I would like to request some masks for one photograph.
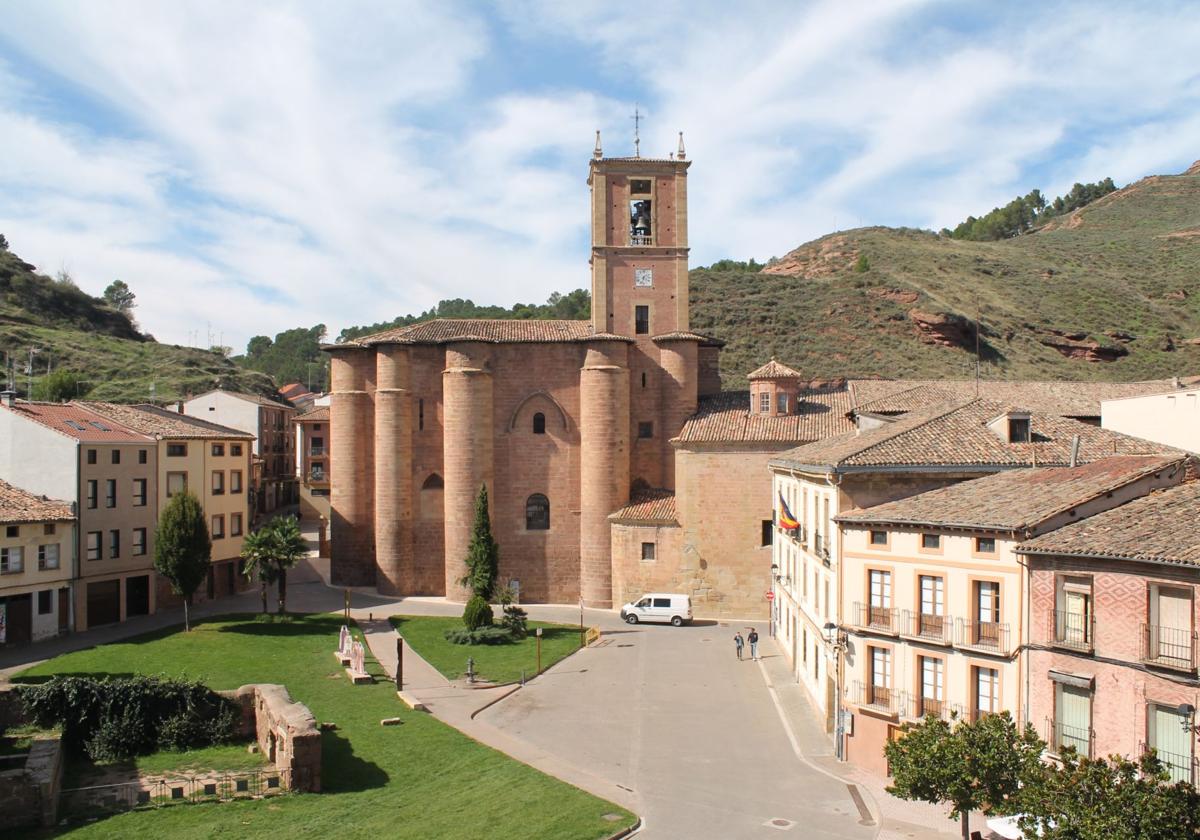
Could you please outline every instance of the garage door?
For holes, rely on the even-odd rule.
[[[32,603],[31,594],[24,594],[0,599],[0,607],[3,611],[4,636],[3,643],[8,645],[28,643],[31,639]]]
[[[115,623],[120,621],[120,580],[114,580],[87,584],[86,624],[90,628],[101,625]]]

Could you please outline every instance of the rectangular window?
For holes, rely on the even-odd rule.
[[[788,412],[788,395],[785,393],[777,393],[777,413],[785,416]]]
[[[418,431],[424,430],[424,402],[423,398],[418,398]]]
[[[119,465],[121,460],[121,453],[119,449],[113,449],[111,452],[111,463],[114,465]]]
[[[978,554],[994,554],[996,550],[995,538],[991,537],[975,537],[975,552]]]
[[[223,495],[225,491],[224,482],[224,471],[213,471],[212,476],[211,490],[213,495]]]
[[[135,556],[144,556],[147,552],[146,542],[147,536],[147,528],[133,528],[132,553]]]
[[[22,548],[18,546],[14,547],[0,548],[0,573],[7,574],[20,573],[23,569],[23,563]]]
[[[1000,709],[999,700],[999,670],[992,668],[973,666],[974,719],[978,719],[984,716],[997,713]]]
[[[1149,703],[1147,709],[1148,716],[1147,727],[1148,746],[1153,747],[1159,760],[1163,762],[1170,773],[1172,783],[1183,781],[1192,782],[1193,750],[1189,716],[1181,714],[1176,705]]]
[[[1156,584],[1150,586],[1149,623],[1147,634],[1148,659],[1158,664],[1188,668],[1193,667],[1195,654],[1192,627],[1192,589]]]
[[[87,449],[87,462],[89,465],[93,465],[97,464],[97,449]]]
[[[167,453],[168,457],[185,457],[187,454],[187,443],[167,443]]]
[[[109,555],[110,559],[116,559],[120,557],[120,531],[116,529],[109,530]]]
[[[218,457],[224,456],[225,452],[225,447],[223,443],[213,443],[211,446],[211,456]]]
[[[635,308],[635,333],[639,335],[649,334],[650,330],[649,313],[649,306],[643,305],[637,305]]]
[[[641,542],[641,559],[645,562],[651,562],[655,560],[656,544],[652,542]]]
[[[944,693],[944,662],[940,658],[920,656],[919,660],[921,679],[920,708],[916,710],[918,716],[923,717],[929,715],[940,716],[943,711]]]
[[[116,487],[117,483],[115,479],[106,479],[106,507],[111,509],[116,507],[117,497],[117,492]]]
[[[1090,650],[1092,639],[1092,579],[1088,577],[1076,577],[1060,576],[1057,581],[1054,642],[1064,646],[1079,649]]]
[[[868,625],[874,627],[886,630],[892,630],[892,605],[891,601],[892,591],[892,577],[890,571],[876,570],[868,570],[869,590]]]
[[[167,494],[168,498],[172,497],[187,490],[187,472],[169,472],[167,475]]]
[[[891,650],[873,646],[869,648],[871,654],[870,661],[870,692],[866,702],[871,705],[890,707],[891,695]]]
[[[1027,443],[1031,441],[1031,420],[1027,418],[1009,418],[1008,422],[1009,438],[1009,443]]]
[[[230,516],[230,536],[238,536],[243,534],[243,518],[241,513],[232,513]]]
[[[54,535],[56,532],[56,523],[45,523],[43,526],[43,535]]]
[[[1050,747],[1055,753],[1071,746],[1081,757],[1090,757],[1091,733],[1092,695],[1089,689],[1055,682],[1055,717]]]
[[[888,544],[888,535],[886,531],[880,530],[870,530],[870,544],[873,546],[881,546],[886,547]]]
[[[917,635],[937,639],[943,639],[946,627],[944,612],[944,578],[938,576],[920,575],[918,579],[920,598]]]
[[[767,546],[772,545],[773,541],[774,525],[773,520],[761,520],[761,546]]]
[[[770,407],[771,403],[770,398],[770,394],[766,392],[761,392],[759,396],[760,409],[760,413],[767,414],[770,412]]]
[[[86,542],[86,553],[88,561],[101,559],[101,531],[91,531],[87,533]]]
[[[38,615],[47,615],[53,613],[53,600],[54,590],[50,589],[38,591],[37,608]]]
[[[644,421],[638,423],[638,439],[648,439],[653,438],[653,422]]]
[[[1000,586],[999,582],[983,581],[976,581],[973,585],[972,609],[973,613],[972,631],[969,640],[970,644],[981,647],[999,649],[1001,645],[1000,608]]]
[[[923,533],[921,536],[921,549],[934,550],[940,549],[940,535],[936,534]]]
[[[224,515],[216,515],[212,517],[211,524],[211,534],[213,539],[219,539],[224,537]]]
[[[148,451],[145,449],[140,449],[138,453],[138,463],[143,465],[148,463]]]
[[[238,443],[230,444],[230,452],[231,456],[241,456],[243,453],[243,449],[242,444]]]
[[[44,544],[38,546],[38,566],[39,570],[51,570],[59,568],[59,544]]]
[[[6,528],[6,536],[9,538],[18,538],[20,534],[20,525],[7,525]]]
[[[243,492],[242,471],[238,470],[234,470],[230,472],[230,492],[233,494],[239,494]]]
[[[89,479],[86,485],[86,504],[88,509],[96,509],[98,502],[98,481],[94,479]]]
[[[133,479],[133,506],[138,507],[146,506],[147,502],[147,479]]]

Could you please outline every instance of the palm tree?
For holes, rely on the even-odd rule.
[[[309,553],[309,547],[295,519],[289,516],[276,516],[258,530],[247,535],[244,541],[242,555],[247,561],[245,571],[246,576],[256,578],[260,582],[263,613],[267,613],[267,587],[274,582],[278,584],[278,613],[283,614],[286,610],[286,583],[287,571]]]

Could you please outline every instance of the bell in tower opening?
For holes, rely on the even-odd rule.
[[[630,245],[647,245],[652,244],[651,213],[651,201],[647,199],[630,201]]]

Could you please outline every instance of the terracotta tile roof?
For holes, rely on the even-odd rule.
[[[327,406],[320,406],[313,409],[300,415],[296,418],[297,422],[328,422],[330,415],[330,408]]]
[[[1116,454],[1183,454],[1174,449],[1059,416],[1033,412],[1031,419],[1033,443],[1008,443],[987,427],[987,423],[1005,412],[1006,406],[985,399],[957,400],[916,410],[872,430],[846,433],[790,450],[771,463],[786,467],[812,466],[840,471],[870,471],[874,469],[957,467],[1009,467],[1068,464],[1073,435],[1081,437],[1080,462],[1094,461]]]
[[[1078,466],[1009,470],[834,517],[838,522],[857,525],[878,524],[922,525],[1005,531],[1023,531],[1094,498],[1150,474],[1166,469],[1184,470],[1184,458],[1170,456],[1117,456]]]
[[[636,491],[632,494],[630,503],[609,516],[609,520],[618,523],[641,524],[677,524],[675,493],[670,490],[650,488]]]
[[[1016,550],[1021,553],[1083,556],[1200,566],[1200,531],[1196,524],[1200,515],[1200,481],[1193,481],[1155,492],[1114,509],[1062,527],[1020,545]]]
[[[223,426],[189,415],[182,415],[170,410],[150,405],[133,405],[88,401],[77,401],[73,404],[83,406],[143,434],[158,438],[181,439],[234,439],[253,440],[255,436],[243,431]]]
[[[771,360],[747,375],[747,379],[751,381],[762,379],[768,379],[787,378],[800,379],[804,376],[797,371],[771,358]]]
[[[436,344],[458,341],[471,340],[493,343],[529,343],[570,342],[601,338],[630,341],[629,337],[592,334],[591,321],[577,320],[452,319],[433,319],[357,338],[340,346],[368,346],[381,343]]]
[[[34,522],[46,522],[69,521],[76,519],[69,503],[31,494],[0,479],[0,523],[11,524]]]
[[[979,380],[978,396],[1009,405],[1023,405],[1035,411],[1072,417],[1100,417],[1100,400],[1172,391],[1174,387],[1170,379],[1120,383],[1103,382]],[[976,382],[972,380],[891,380],[864,379],[851,381],[855,407],[862,410],[878,412],[912,410],[930,404],[939,391],[962,398],[976,398]]]
[[[310,395],[315,396],[311,390],[301,383],[289,383],[279,388],[278,392],[283,399],[292,400]]]
[[[810,389],[800,391],[799,414],[776,417],[767,417],[750,414],[750,395],[748,391],[727,391],[700,399],[697,413],[686,422],[676,440],[681,444],[706,443],[755,443],[794,444],[819,440],[854,429],[854,423],[846,417],[850,407],[850,393],[845,387],[828,389]]]
[[[654,336],[651,341],[690,340],[698,341],[707,346],[716,346],[721,347],[725,346],[725,342],[715,337],[689,331],[677,331]]]
[[[17,401],[9,410],[60,433],[81,441],[95,443],[148,442],[149,438],[112,419],[92,411],[76,403],[67,404],[23,401]]]

